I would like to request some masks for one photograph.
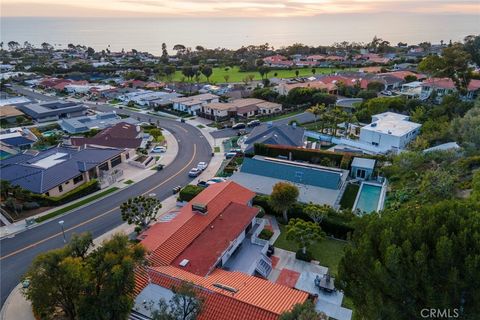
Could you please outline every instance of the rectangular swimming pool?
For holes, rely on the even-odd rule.
[[[362,184],[354,209],[358,209],[363,212],[368,213],[375,211],[377,211],[380,199],[382,188],[383,186],[363,183]]]

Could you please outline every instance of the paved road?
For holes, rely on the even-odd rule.
[[[287,124],[292,120],[297,120],[297,122],[301,124],[304,123],[313,122],[315,119],[314,115],[310,113],[306,112],[305,112],[303,113],[302,113],[285,118],[280,119],[272,121],[273,123],[278,125],[281,124]],[[216,139],[221,138],[226,138],[236,136],[238,131],[230,128],[226,128],[228,129],[223,129],[211,132],[210,134]],[[249,132],[254,128],[247,128],[245,129],[248,133]]]
[[[60,99],[58,97],[45,95],[37,92],[33,92],[30,90],[18,85],[12,85],[11,89],[22,95],[26,96],[31,99],[41,101],[55,101]]]
[[[71,237],[72,233],[91,232],[96,237],[122,224],[120,213],[118,209],[119,205],[127,199],[137,195],[155,193],[157,198],[161,200],[165,199],[171,195],[173,186],[185,185],[192,180],[186,173],[200,161],[209,161],[211,156],[211,147],[206,139],[198,129],[188,124],[149,115],[134,114],[143,121],[154,120],[159,122],[160,126],[170,131],[179,142],[178,154],[173,163],[155,174],[98,202],[72,212],[65,216],[61,217],[18,234],[12,238],[0,239],[0,282],[1,286],[0,295],[1,306],[10,292],[18,283],[36,255],[42,252],[63,246],[62,236],[58,221],[64,219],[67,238]],[[111,107],[104,105],[97,108],[105,111]],[[134,112],[124,111],[130,114]]]

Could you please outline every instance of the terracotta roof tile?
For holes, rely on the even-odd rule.
[[[193,283],[219,293],[230,296],[240,301],[247,303],[276,314],[280,314],[292,308],[295,304],[304,302],[308,297],[308,293],[278,284],[256,277],[239,272],[231,272],[220,269],[216,269],[206,277],[201,277],[173,266],[164,266],[162,267],[153,267],[151,269],[165,275]],[[239,290],[235,293],[216,287],[215,284],[222,284]]]
[[[173,262],[218,216],[231,202],[245,204],[251,200],[255,194],[251,191],[233,182],[229,181],[212,185],[203,191],[193,199],[184,207],[180,211],[170,222],[160,222],[151,227],[148,231],[141,235],[142,243],[151,253],[149,260],[154,266],[161,265],[167,265]],[[207,205],[208,210],[207,214],[201,214],[192,210],[192,204],[199,203]]]

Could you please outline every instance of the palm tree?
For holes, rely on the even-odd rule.
[[[285,182],[278,182],[273,186],[273,190],[270,196],[269,203],[274,210],[283,214],[284,223],[288,223],[288,217],[287,213],[296,203],[299,195],[299,191],[297,187],[292,184]]]
[[[311,107],[306,111],[312,113],[315,117],[315,121],[314,119],[315,124],[315,128],[317,131],[317,124],[316,126],[318,116],[324,116],[322,115],[326,112],[326,108],[325,104],[316,104],[316,105]],[[323,120],[322,123],[322,131],[320,132],[323,132]]]

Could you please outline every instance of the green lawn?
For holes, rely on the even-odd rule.
[[[112,187],[94,195],[90,197],[86,198],[83,199],[73,204],[67,206],[55,211],[49,213],[43,216],[37,218],[34,220],[38,223],[47,220],[56,216],[67,212],[96,200],[116,191],[119,188],[115,187]]]
[[[124,185],[125,184],[129,185],[134,183],[134,181],[130,179],[126,181],[124,181]]]
[[[346,242],[327,238],[327,239],[321,241],[312,246],[310,250],[315,260],[319,261],[321,266],[329,267],[329,272],[333,275],[337,275],[338,266],[339,262],[344,254],[344,247],[346,246]],[[286,233],[285,226],[280,225],[281,233],[279,237],[276,241],[274,245],[279,248],[291,251],[296,252],[298,248],[296,244],[291,241],[286,239]]]
[[[292,112],[280,115],[271,117],[266,116],[262,117],[259,117],[258,120],[265,122],[278,120],[286,118],[303,113],[306,111],[304,110],[295,110],[297,111],[292,111]]]
[[[220,148],[221,147],[216,146],[215,145],[214,150],[215,153],[219,153],[221,151]]]
[[[341,207],[345,209],[352,209],[359,189],[359,185],[353,184],[348,184],[347,186],[340,202]]]
[[[254,80],[262,80],[259,72],[255,71],[245,72],[241,72],[237,66],[232,68],[228,68],[227,72],[224,67],[214,67],[212,75],[210,78],[210,83],[225,83],[226,81],[224,77],[227,75],[229,76],[228,82],[241,82],[246,76],[250,74],[254,76]],[[296,76],[295,71],[298,70],[299,72],[299,76],[308,76],[312,75],[312,68],[300,68],[288,70],[284,69],[278,70],[271,70],[268,74],[268,78],[275,77],[275,72],[278,78],[292,78]],[[337,71],[346,70],[344,71],[353,70],[358,70],[354,68],[350,69],[326,68],[316,68],[316,74],[329,74]],[[184,76],[180,70],[177,70],[172,79],[174,81],[181,81]],[[200,78],[200,82],[206,82],[206,78],[202,75]]]

